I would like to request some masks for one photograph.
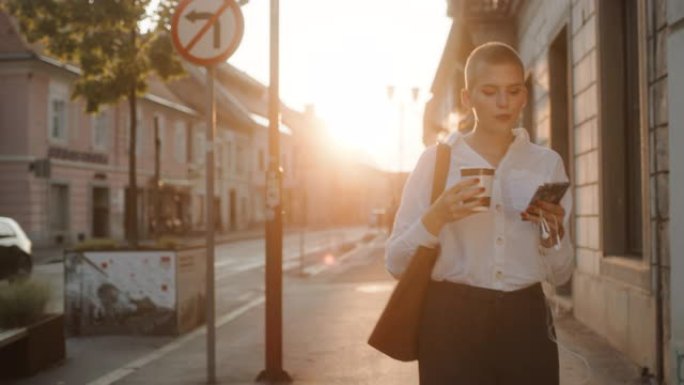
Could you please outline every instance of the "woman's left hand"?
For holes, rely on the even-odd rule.
[[[526,211],[520,213],[522,221],[529,221],[541,226],[542,215],[548,225],[549,237],[545,239],[541,239],[542,246],[549,248],[554,246],[556,242],[556,237],[561,240],[564,235],[564,229],[563,222],[565,214],[565,210],[561,205],[538,200],[529,205]]]

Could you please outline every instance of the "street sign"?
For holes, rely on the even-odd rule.
[[[244,21],[239,5],[233,0],[182,0],[174,13],[172,21],[172,40],[176,50],[182,57],[195,64],[207,66],[223,62],[235,52],[242,38],[244,29]]]
[[[206,235],[207,239],[206,272],[207,380],[210,385],[216,383],[215,291],[215,279],[214,262],[215,258],[214,209],[214,201],[212,197],[214,190],[214,142],[216,127],[216,119],[214,79],[216,65],[226,61],[239,45],[243,34],[244,24],[242,13],[237,3],[233,0],[182,0],[177,7],[172,18],[172,40],[176,50],[180,55],[192,63],[206,67],[207,89],[207,107],[206,111],[207,125],[206,178]]]
[[[266,206],[269,208],[275,208],[280,205],[280,197],[279,174],[278,176],[279,171],[267,171],[266,194]]]

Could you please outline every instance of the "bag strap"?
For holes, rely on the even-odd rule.
[[[449,167],[451,151],[451,146],[441,142],[437,144],[437,153],[436,157],[431,199],[431,203],[434,203],[444,190],[445,188]]]

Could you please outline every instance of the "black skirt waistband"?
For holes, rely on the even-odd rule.
[[[486,301],[503,299],[512,300],[544,299],[544,295],[541,283],[536,283],[530,286],[520,289],[512,291],[503,291],[473,286],[447,281],[435,281],[431,281],[429,290],[433,290],[444,294],[458,296],[469,299]]]

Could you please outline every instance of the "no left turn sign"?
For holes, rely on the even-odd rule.
[[[172,37],[173,43],[178,53],[187,60],[199,65],[207,66],[225,61],[237,48],[242,38],[244,27],[243,17],[239,5],[233,0],[183,0],[177,7],[172,20]]]

